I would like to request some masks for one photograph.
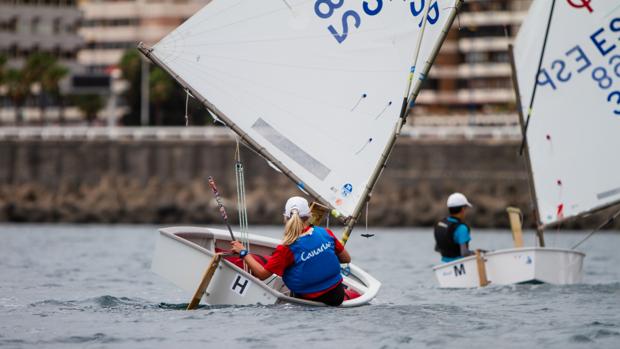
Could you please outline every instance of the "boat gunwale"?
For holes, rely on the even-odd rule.
[[[571,253],[581,255],[582,258],[585,258],[586,254],[580,251],[569,249],[558,248],[542,247],[522,247],[520,248],[510,248],[497,250],[483,254],[483,258],[515,252],[539,251],[542,252],[548,251],[555,252]],[[440,264],[432,267],[433,271],[463,263],[464,262],[475,261],[476,257],[475,255],[470,256],[459,259],[449,262]]]

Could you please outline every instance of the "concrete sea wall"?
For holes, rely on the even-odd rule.
[[[197,140],[105,140],[0,140],[0,221],[27,222],[72,222],[194,224],[221,223],[220,218],[206,180],[211,175],[216,179],[232,221],[237,220],[234,162],[235,142],[231,139]],[[391,226],[428,226],[444,215],[446,198],[452,191],[460,191],[466,194],[476,206],[471,212],[469,221],[476,227],[508,227],[505,207],[513,204],[526,211],[526,221],[531,222],[527,176],[523,159],[517,156],[517,144],[513,141],[444,141],[401,138],[398,143],[378,184],[369,205],[369,224]],[[243,147],[241,153],[245,171],[249,224],[281,224],[281,210],[287,197],[300,192],[285,176],[275,171],[263,159]],[[592,227],[605,216],[595,216],[569,225],[573,228]]]

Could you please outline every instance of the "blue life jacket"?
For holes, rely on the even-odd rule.
[[[297,294],[306,294],[318,292],[328,289],[341,281],[342,277],[340,273],[340,263],[335,251],[335,243],[334,238],[323,228],[314,226],[312,232],[299,238],[292,244],[288,246],[294,256],[295,260],[294,264],[288,267],[283,274],[283,281],[290,290]]]

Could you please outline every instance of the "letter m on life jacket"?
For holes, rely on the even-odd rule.
[[[466,273],[465,269],[464,264],[460,264],[458,265],[454,265],[454,271],[455,277],[457,277],[461,275],[465,275]]]

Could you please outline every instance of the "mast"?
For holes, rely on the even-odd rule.
[[[400,132],[406,121],[406,117],[410,106],[410,101],[414,101],[420,90],[424,78],[416,80],[410,93],[409,98],[405,97],[405,104],[401,111],[401,116],[395,126],[394,131],[381,156],[378,165],[374,170],[369,181],[366,186],[362,195],[363,198],[358,204],[349,219],[343,233],[342,242],[344,245],[348,240],[353,228],[366,204],[370,199],[372,191],[386,165],[389,156],[394,148],[396,141],[400,134]],[[454,7],[450,12],[449,17],[443,28],[439,38],[436,42],[431,52],[430,59],[424,63],[420,75],[423,77],[427,76],[431,66],[437,55],[460,7],[462,0],[457,0]],[[423,20],[425,24],[426,21],[426,11]],[[415,69],[417,56],[413,64]],[[419,50],[422,40],[416,49]],[[410,79],[412,78],[412,74],[410,74]]]
[[[513,86],[517,102],[517,108],[520,127],[523,134],[523,147],[525,156],[525,160],[528,176],[528,184],[533,213],[535,218],[536,227],[536,231],[540,247],[545,247],[544,232],[540,217],[537,198],[534,184],[529,152],[529,148],[526,135],[527,130],[525,128],[520,92],[516,70],[516,66],[514,58],[513,45],[509,44],[508,48],[512,77]]]

